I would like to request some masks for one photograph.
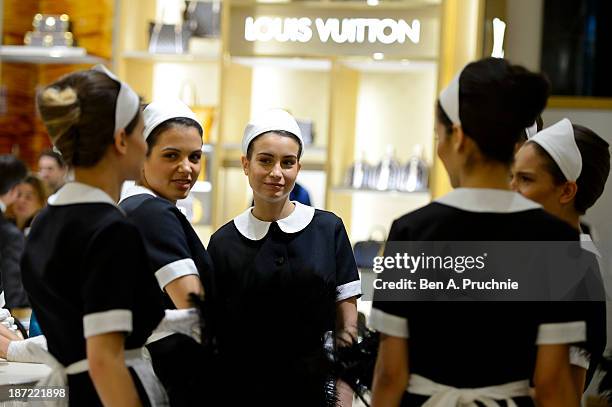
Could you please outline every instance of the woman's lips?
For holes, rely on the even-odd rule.
[[[277,190],[281,190],[284,186],[285,185],[274,183],[264,183],[264,185],[270,188]]]
[[[184,191],[188,191],[191,187],[191,181],[189,180],[173,180],[172,183],[179,189]]]

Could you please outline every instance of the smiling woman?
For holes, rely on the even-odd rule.
[[[137,226],[142,234],[149,258],[150,272],[155,275],[160,288],[165,294],[166,308],[191,308],[189,297],[191,293],[205,297],[206,308],[212,312],[210,305],[213,299],[212,264],[209,256],[188,220],[175,205],[177,200],[186,198],[199,176],[201,165],[202,127],[192,111],[184,103],[177,101],[153,102],[144,109],[145,126],[144,133],[148,147],[145,161],[137,184],[125,193],[120,205]],[[190,406],[202,403],[200,383],[208,381],[204,376],[209,370],[201,367],[209,365],[207,347],[203,347],[190,337],[178,334],[157,334],[149,338],[147,347],[151,355],[155,371],[167,390],[172,406]],[[214,324],[206,315],[206,329],[202,334],[203,343],[212,343]]]
[[[288,199],[301,167],[303,142],[300,130],[294,118],[285,110],[275,109],[258,114],[245,128],[242,144],[242,167],[253,191],[254,205],[213,234],[208,249],[215,267],[221,308],[219,341],[224,370],[226,405],[247,405],[252,404],[304,406],[351,405],[352,395],[343,385],[335,388],[335,380],[325,350],[333,347],[333,343],[325,344],[325,338],[335,338],[338,344],[349,343],[356,332],[356,299],[361,293],[361,286],[351,246],[341,219],[332,213],[313,208]],[[341,402],[334,405],[336,394]],[[231,391],[237,386],[242,391]]]

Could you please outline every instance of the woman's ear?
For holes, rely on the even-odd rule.
[[[569,181],[564,183],[561,187],[561,194],[558,201],[562,204],[569,204],[575,199],[578,189],[576,182],[571,182]]]
[[[461,126],[459,125],[453,125],[453,129],[451,135],[451,140],[453,148],[456,152],[458,152],[465,148],[466,141],[466,137]]]
[[[243,155],[242,157],[241,155],[241,162],[244,174],[248,176],[248,169],[249,161],[247,157]]]
[[[127,135],[126,131],[123,128],[114,133],[114,146],[117,152],[121,155],[125,155],[127,152]]]

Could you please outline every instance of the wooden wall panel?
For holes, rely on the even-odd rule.
[[[89,54],[100,56],[109,59],[112,57],[112,40],[113,24],[114,4],[114,0],[98,0],[94,6],[90,0],[40,0],[40,12],[51,14],[60,14],[64,13],[68,14],[71,20],[71,29],[77,42],[77,45],[86,48]]]
[[[21,158],[25,160],[32,169],[36,170],[38,156],[42,150],[48,148],[50,144],[46,130],[35,109],[35,96],[38,89],[66,74],[81,69],[88,69],[92,65],[76,65],[50,64],[46,65],[30,64],[0,63],[0,70],[0,113],[0,154],[18,151]],[[22,45],[25,32],[32,30],[32,19],[36,13],[57,14],[67,13],[73,23],[71,29],[79,46],[86,48],[89,54],[100,56],[110,60],[112,56],[112,41],[114,4],[114,0],[99,0],[94,3],[88,0],[4,0],[3,19],[4,29],[2,43],[6,45]]]
[[[23,39],[26,32],[32,30],[32,21],[34,16],[38,11],[38,0],[4,0],[3,16],[3,45],[23,45]]]

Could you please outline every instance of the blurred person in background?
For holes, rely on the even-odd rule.
[[[0,295],[0,306],[10,308],[23,306],[27,301],[25,294],[16,290],[12,283],[16,281],[21,281],[20,259],[24,249],[24,237],[20,230],[4,216],[7,208],[17,200],[19,192],[18,187],[27,174],[27,167],[22,161],[12,155],[0,155],[0,284],[0,292],[6,291]]]
[[[38,175],[47,185],[51,193],[55,193],[66,181],[67,167],[61,155],[50,149],[42,152],[38,162],[39,171]]]

